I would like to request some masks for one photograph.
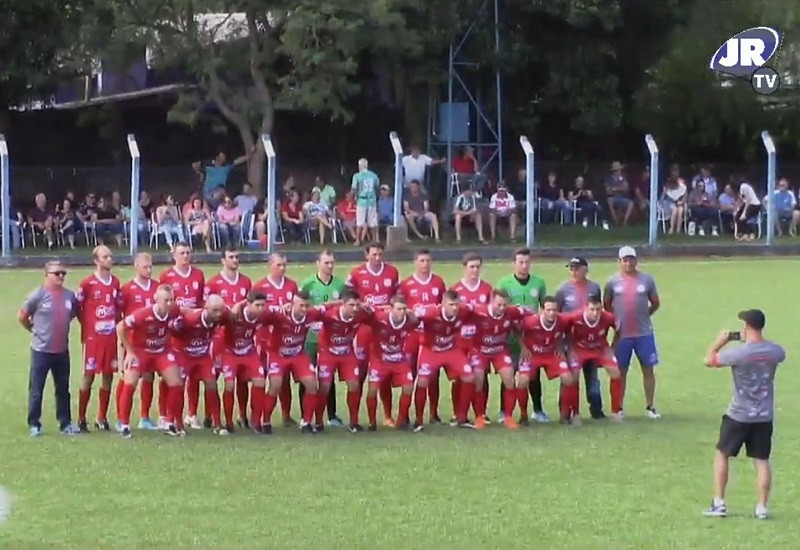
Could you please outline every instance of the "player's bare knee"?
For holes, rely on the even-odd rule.
[[[301,380],[301,382],[307,391],[311,393],[316,393],[319,388],[317,381],[313,378],[305,378]]]
[[[530,379],[529,375],[520,375],[518,378],[517,386],[520,387],[528,387],[530,384]]]
[[[347,382],[346,385],[348,391],[351,392],[357,392],[360,390],[361,386],[358,382],[354,381],[350,382]]]
[[[619,379],[621,378],[621,374],[620,369],[619,369],[615,367],[607,367],[606,369],[608,373],[610,379],[614,380]]]

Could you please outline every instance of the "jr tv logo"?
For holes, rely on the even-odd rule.
[[[709,67],[712,71],[748,80],[755,91],[760,94],[771,94],[778,90],[780,83],[779,73],[772,67],[765,64],[776,55],[781,44],[781,34],[771,27],[755,27],[740,32],[730,38],[720,46],[711,58]]]

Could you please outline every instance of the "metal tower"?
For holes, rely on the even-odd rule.
[[[497,178],[503,179],[502,96],[502,85],[499,63],[492,69],[493,77],[489,78],[486,66],[475,59],[475,44],[481,37],[477,34],[483,32],[492,33],[487,42],[493,42],[494,59],[498,59],[500,52],[500,0],[481,0],[479,8],[463,34],[449,47],[447,94],[446,102],[442,102],[438,94],[432,95],[429,100],[428,131],[428,153],[446,146],[448,179],[451,171],[451,161],[460,146],[473,146],[481,171],[496,167]]]

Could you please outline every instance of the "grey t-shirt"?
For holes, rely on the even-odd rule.
[[[719,366],[731,366],[733,381],[733,398],[726,414],[734,420],[745,423],[768,422],[773,419],[774,409],[774,379],[777,367],[785,358],[784,348],[773,342],[764,340],[759,342],[750,342],[719,351],[717,359]]]
[[[408,203],[409,210],[416,213],[421,214],[425,212],[425,208],[424,204],[427,200],[427,195],[422,192],[415,196],[410,193],[407,193],[404,200]]]
[[[555,296],[557,303],[560,312],[569,313],[579,311],[587,302],[590,296],[599,300],[601,297],[601,290],[599,285],[593,281],[588,280],[583,284],[576,284],[573,280],[569,280],[562,283],[557,290]]]
[[[41,286],[29,294],[22,307],[23,311],[32,317],[32,329],[31,348],[36,351],[51,353],[63,353],[68,351],[69,331],[70,322],[78,314],[78,303],[75,295],[70,289],[51,290]]]
[[[637,272],[632,275],[615,274],[608,279],[604,291],[604,302],[611,305],[611,309],[615,316],[619,333],[621,338],[630,338],[648,335],[653,332],[653,328],[649,310],[651,303],[659,301],[658,294],[654,280],[650,275],[642,272]]]

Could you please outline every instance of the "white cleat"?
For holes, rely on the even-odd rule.
[[[614,422],[620,423],[624,421],[624,416],[620,410],[619,412],[610,414],[609,419]]]
[[[761,520],[767,520],[769,516],[768,509],[760,504],[756,506],[754,513],[754,518]]]
[[[646,414],[648,418],[653,419],[660,419],[661,417],[660,413],[653,407],[648,407],[646,410]]]
[[[186,416],[184,419],[184,425],[192,429],[198,430],[203,428],[202,423],[198,420],[197,416]]]
[[[169,426],[170,425],[166,418],[161,416],[158,418],[157,427],[160,430],[166,430]]]

